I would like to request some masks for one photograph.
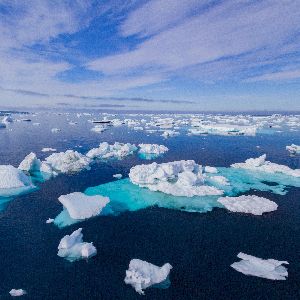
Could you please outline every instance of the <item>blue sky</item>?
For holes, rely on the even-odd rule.
[[[60,1],[32,0],[24,1],[0,0],[0,107],[74,107],[81,108],[110,107],[135,109],[214,110],[300,110],[300,0],[269,1],[160,0],[117,0],[96,1],[80,0]]]

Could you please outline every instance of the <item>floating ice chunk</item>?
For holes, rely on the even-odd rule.
[[[256,215],[261,215],[264,213],[273,211],[277,210],[278,206],[275,202],[271,201],[270,200],[263,197],[259,197],[255,195],[242,195],[238,197],[220,197],[217,201],[224,205],[227,209],[231,211],[236,212],[248,213]]]
[[[218,189],[214,186],[204,185],[204,177],[202,173],[202,167],[192,160],[182,161],[177,161],[159,164],[155,163],[147,165],[138,165],[130,169],[129,177],[132,183],[139,185],[141,187],[146,187],[153,191],[158,191],[175,196],[184,196],[188,197],[210,195],[222,195],[223,191]]]
[[[91,127],[91,131],[99,133],[104,132],[107,128],[105,126],[101,125],[98,125],[94,126],[92,129]]]
[[[165,130],[161,136],[163,136],[165,138],[178,136],[180,133],[173,130],[166,130],[166,132]]]
[[[230,266],[239,272],[240,272],[246,275],[250,275],[273,280],[285,280],[288,276],[287,268],[281,265],[289,263],[286,261],[280,261],[272,259],[266,259],[266,260],[249,255],[248,255],[241,252],[236,256],[242,260],[234,263]]]
[[[61,131],[61,129],[57,128],[52,128],[51,131],[52,133],[56,133]]]
[[[2,121],[3,124],[8,124],[13,122],[13,118],[10,116],[5,116]]]
[[[292,169],[287,166],[283,165],[276,164],[269,161],[266,161],[266,154],[263,155],[257,158],[252,158],[248,159],[243,163],[237,163],[230,165],[234,168],[238,168],[249,169],[249,170],[265,172],[270,173],[280,173],[296,177],[300,177],[300,169]]]
[[[122,174],[114,174],[113,176],[114,178],[121,179],[122,178]]]
[[[91,149],[86,155],[88,157],[92,159],[99,158],[103,159],[112,158],[122,158],[129,155],[133,154],[137,149],[137,148],[134,144],[126,143],[127,144],[119,143],[117,142],[112,145],[111,145],[106,142],[102,142],[104,143],[100,143],[99,147]]]
[[[194,135],[201,134],[205,133],[215,135],[240,135],[255,136],[257,131],[257,126],[243,126],[239,125],[221,124],[220,123],[214,124],[213,123],[208,125],[202,124],[198,124],[199,129],[192,129],[191,128],[190,133]]]
[[[49,224],[54,222],[54,219],[50,218],[49,218],[46,220],[46,224]]]
[[[102,210],[109,202],[109,198],[98,195],[96,196],[88,196],[82,193],[78,192],[74,192],[69,194],[60,196],[58,199],[63,205],[67,210],[71,218],[76,220],[80,220],[87,219],[100,214]]]
[[[13,289],[8,293],[13,297],[17,297],[25,295],[27,292],[25,290],[21,289]]]
[[[218,173],[218,172],[217,168],[209,166],[205,166],[204,170],[205,170],[206,173]]]
[[[76,151],[70,150],[65,151],[67,152],[54,153],[49,156],[45,159],[45,164],[43,167],[43,171],[41,168],[41,171],[45,172],[51,172],[51,168],[53,173],[65,173],[76,172],[80,171],[84,169],[90,169],[89,165],[91,161],[90,158],[87,157],[81,154]],[[49,168],[47,171],[47,164]]]
[[[300,154],[300,146],[298,145],[293,144],[289,146],[286,146],[286,151],[287,149],[290,153],[295,155],[296,154]]]
[[[129,268],[126,272],[126,276],[124,280],[126,284],[130,284],[139,294],[144,295],[144,291],[143,290],[151,286],[156,285],[162,283],[167,280],[168,282],[167,288],[170,284],[168,278],[169,274],[172,267],[168,262],[161,267],[160,267],[139,259],[132,259],[129,264]]]
[[[3,189],[10,189],[26,187],[32,187],[32,183],[30,177],[26,175],[20,170],[10,165],[0,165],[0,195]]]
[[[169,150],[166,146],[162,145],[154,144],[139,144],[140,149],[139,152],[149,154],[155,154],[159,155],[163,154]]]
[[[33,172],[40,171],[41,166],[41,162],[37,157],[35,153],[31,152],[32,153],[28,154],[20,164],[18,168],[19,169],[23,171],[25,171],[29,173]]]
[[[45,152],[55,152],[58,150],[54,148],[44,148],[40,151]]]
[[[62,238],[58,246],[58,251],[57,255],[66,259],[72,262],[83,258],[88,258],[93,256],[96,255],[97,251],[93,244],[94,243],[91,243],[83,242],[82,237],[83,239],[82,228],[77,229],[79,230],[74,231],[71,235],[67,235]]]

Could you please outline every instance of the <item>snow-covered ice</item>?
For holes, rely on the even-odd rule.
[[[117,142],[111,145],[106,142],[101,142],[98,148],[94,148],[89,151],[86,155],[88,157],[92,159],[99,158],[99,159],[118,158],[122,158],[129,155],[133,154],[137,149],[137,147],[133,144],[127,143],[125,144]]]
[[[49,217],[46,221],[46,224],[50,224],[54,222],[54,219],[50,218]]]
[[[63,205],[67,210],[71,218],[78,220],[82,220],[87,219],[100,214],[102,210],[109,202],[109,198],[98,195],[96,196],[88,196],[82,193],[78,192],[74,192],[66,195],[61,195],[58,199]]]
[[[154,162],[154,163],[146,165],[138,165],[130,169],[129,177],[132,183],[139,185],[141,187],[146,187],[153,191],[158,191],[176,196],[184,196],[188,197],[210,195],[222,195],[223,191],[212,186],[206,185],[204,184],[205,178],[202,172],[202,166],[198,165],[192,160],[185,161],[177,161],[166,163],[158,164]]]
[[[83,239],[82,228],[79,228],[70,235],[67,235],[62,238],[58,246],[58,251],[57,255],[66,259],[70,261],[71,262],[81,259],[88,258],[93,256],[96,255],[97,251],[95,247],[92,243],[83,242]]]
[[[272,259],[263,259],[248,255],[241,252],[236,256],[242,260],[234,263],[230,266],[239,272],[244,274],[273,280],[285,280],[288,276],[287,268],[282,264],[288,264],[288,261],[280,261]]]
[[[41,166],[41,162],[37,157],[35,153],[32,152],[26,156],[20,164],[18,168],[19,169],[23,171],[25,171],[29,173],[37,171],[40,171]]]
[[[54,148],[44,148],[40,151],[45,152],[55,152],[58,150]]]
[[[144,289],[145,289],[151,286],[163,283],[164,281],[168,281],[165,288],[170,285],[168,278],[170,271],[172,267],[168,262],[161,267],[157,266],[142,260],[138,259],[131,259],[128,270],[126,270],[126,276],[124,280],[126,284],[130,284],[139,294],[144,295]]]
[[[121,179],[122,178],[122,174],[114,174],[113,176],[114,178]]]
[[[165,153],[169,150],[166,146],[162,145],[154,144],[140,144],[138,145],[140,149],[139,150],[140,153],[153,154],[160,155]]]
[[[234,168],[242,168],[250,170],[263,172],[270,173],[278,173],[285,174],[289,176],[300,177],[300,169],[292,169],[287,166],[274,163],[270,162],[271,161],[266,161],[266,154],[263,155],[257,158],[251,158],[247,159],[244,163],[237,163],[230,165]]]
[[[238,197],[221,197],[217,200],[229,210],[234,212],[249,213],[255,215],[261,215],[264,213],[273,211],[277,210],[278,206],[276,203],[270,200],[263,197],[259,197],[255,195],[242,195]]]
[[[291,144],[290,146],[286,146],[286,151],[287,149],[290,153],[295,155],[296,154],[300,154],[300,147],[299,145]]]

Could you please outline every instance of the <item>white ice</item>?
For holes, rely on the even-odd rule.
[[[1,189],[9,189],[20,188],[28,186],[32,186],[32,183],[30,177],[26,175],[20,170],[10,165],[0,165],[0,192],[1,194]]]
[[[238,197],[219,197],[218,202],[225,206],[228,210],[235,212],[248,213],[255,215],[261,215],[264,213],[273,211],[277,210],[278,206],[276,203],[268,199],[263,197],[259,197],[255,195],[242,195]]]
[[[79,259],[88,258],[93,256],[96,255],[97,251],[95,247],[92,243],[83,242],[82,238],[83,240],[82,228],[77,229],[79,230],[74,231],[71,235],[67,235],[62,238],[58,246],[58,251],[57,255],[66,259],[72,262]]]
[[[232,167],[237,168],[249,169],[249,170],[265,172],[270,173],[280,173],[296,177],[300,177],[300,169],[292,169],[287,166],[274,163],[270,162],[271,161],[266,161],[266,154],[263,155],[257,158],[251,158],[247,159],[244,163],[236,163],[231,165]]]
[[[300,154],[300,146],[298,145],[293,144],[289,146],[286,146],[286,151],[287,149],[290,153],[295,155],[296,154]]]
[[[241,252],[236,256],[242,260],[234,263],[230,266],[239,272],[244,274],[273,280],[285,280],[288,275],[287,268],[281,265],[289,263],[286,261],[280,261],[272,259],[266,259],[266,260],[249,255],[248,255]]]
[[[63,205],[67,210],[71,218],[76,220],[80,220],[87,219],[100,214],[102,210],[109,202],[109,198],[98,195],[96,196],[88,196],[82,193],[78,192],[74,192],[66,195],[61,195],[58,199]]]
[[[26,291],[22,289],[13,289],[8,293],[13,297],[17,297],[22,296],[26,294]]]
[[[40,151],[45,152],[55,152],[58,150],[54,148],[44,148]]]
[[[114,174],[113,177],[119,179],[121,179],[123,177],[122,174]]]
[[[126,276],[124,280],[126,284],[130,284],[139,294],[143,295],[144,291],[143,290],[153,285],[161,283],[167,279],[172,268],[172,267],[168,262],[161,267],[160,267],[139,259],[132,259],[129,264],[129,268],[126,272]]]
[[[41,162],[37,157],[35,153],[32,152],[26,156],[20,164],[18,168],[19,169],[23,171],[30,172],[40,171],[41,166]]]
[[[162,145],[154,144],[140,144],[138,145],[140,149],[139,150],[140,153],[150,154],[154,154],[159,155],[163,154],[169,150],[166,146]]]
[[[192,160],[185,161],[177,161],[166,163],[158,164],[154,162],[154,163],[146,165],[138,165],[130,169],[129,177],[132,183],[139,185],[141,187],[146,187],[153,191],[158,191],[175,196],[184,196],[188,197],[210,195],[222,195],[223,191],[216,188],[216,187],[205,185],[205,177],[202,173],[202,166],[198,165]]]

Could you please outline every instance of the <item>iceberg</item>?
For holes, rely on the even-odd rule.
[[[31,152],[32,153],[28,154],[20,164],[18,168],[19,169],[26,172],[31,173],[36,171],[40,171],[41,166],[41,162],[37,157],[35,153]]]
[[[146,187],[152,191],[158,191],[175,196],[183,196],[190,197],[194,196],[217,195],[222,195],[223,191],[213,186],[205,185],[205,178],[202,173],[202,167],[192,160],[182,161],[177,161],[166,163],[158,164],[154,162],[154,163],[147,165],[138,165],[130,169],[129,177],[132,183],[140,186],[141,187]]]
[[[300,154],[300,146],[298,145],[293,144],[289,146],[286,146],[286,150],[288,150],[290,154],[296,155],[294,154]]]
[[[116,142],[112,145],[111,145],[106,142],[102,142],[104,143],[100,143],[99,147],[91,149],[86,155],[88,158],[92,159],[96,159],[96,158],[100,159],[104,159],[115,158],[120,159],[126,156],[133,154],[137,149],[137,147],[133,144],[127,143],[125,144]]]
[[[28,176],[20,170],[10,165],[0,165],[0,197],[9,197],[18,195],[29,191],[33,189],[35,189],[35,187],[32,182],[30,177]]]
[[[241,168],[256,171],[270,173],[277,173],[284,174],[289,176],[300,177],[300,169],[292,169],[287,166],[274,163],[270,162],[271,161],[266,161],[266,154],[263,155],[257,158],[251,158],[247,159],[244,163],[237,163],[230,165],[234,168]]]
[[[74,192],[66,195],[61,195],[58,199],[63,205],[67,210],[71,218],[78,220],[82,220],[90,218],[99,215],[104,207],[109,203],[109,198],[98,195],[96,196],[88,196],[82,193],[78,192]]]
[[[271,201],[270,200],[263,197],[259,197],[254,195],[242,195],[238,197],[219,197],[218,202],[225,206],[228,210],[235,212],[248,213],[255,215],[261,215],[264,213],[273,211],[277,210],[278,206],[275,202]]]
[[[43,163],[43,168],[41,168],[41,171],[47,173],[51,173],[54,175],[61,173],[67,173],[78,172],[84,169],[90,169],[90,165],[91,159],[82,154],[72,150],[68,150],[65,152],[54,153],[47,157]]]
[[[55,152],[58,150],[54,148],[44,148],[40,151],[45,152]]]
[[[266,259],[266,260],[249,255],[248,255],[241,252],[236,256],[242,260],[234,263],[230,266],[235,269],[235,270],[244,274],[273,280],[285,280],[288,275],[287,268],[282,264],[288,264],[288,261],[280,261],[272,259]]]
[[[126,284],[130,284],[139,294],[144,295],[144,289],[149,288],[147,287],[153,286],[164,283],[166,283],[165,286],[161,285],[161,287],[165,288],[169,287],[170,283],[168,276],[172,267],[168,262],[161,267],[160,267],[139,259],[131,259],[128,270],[126,270],[126,276],[124,280]]]
[[[57,255],[66,259],[71,262],[82,259],[87,258],[89,258],[97,254],[97,251],[95,247],[92,243],[83,242],[82,238],[83,240],[82,228],[79,228],[70,235],[67,235],[62,238],[58,246],[58,251]]]
[[[17,297],[22,296],[28,293],[24,290],[22,289],[13,289],[8,293],[13,297]]]

